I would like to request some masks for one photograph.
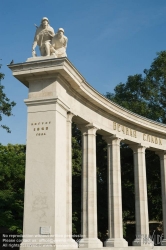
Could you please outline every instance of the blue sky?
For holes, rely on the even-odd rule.
[[[7,134],[4,130],[0,128],[0,143],[5,144],[9,143],[16,144],[26,144],[26,127],[27,119],[26,106],[23,101],[28,96],[28,89],[11,75],[13,74],[6,65],[10,63],[12,59],[17,63],[25,62],[31,55],[31,49],[35,31],[34,23],[39,25],[41,20],[44,16],[48,17],[51,25],[56,32],[59,27],[64,28],[65,34],[68,38],[68,46],[67,50],[68,58],[86,79],[89,84],[93,86],[96,90],[103,94],[107,92],[113,92],[114,87],[121,82],[126,82],[128,76],[143,72],[144,68],[149,68],[151,63],[156,56],[156,53],[166,49],[166,0],[62,0],[0,0],[1,31],[0,48],[0,55],[2,67],[1,70],[5,75],[5,79],[1,82],[5,87],[5,92],[9,98],[17,103],[13,110],[13,117],[3,117],[2,123],[7,125],[11,128],[12,134]]]

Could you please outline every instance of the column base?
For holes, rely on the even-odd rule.
[[[80,240],[78,244],[79,244],[79,248],[101,248],[103,247],[103,243],[97,238],[84,238]]]
[[[78,244],[75,240],[71,238],[72,239],[66,239],[66,244],[69,249],[77,249],[78,248]]]
[[[161,246],[166,246],[166,239],[163,239],[161,243]]]
[[[55,245],[56,244],[43,244],[35,243],[37,244],[32,243],[34,244],[28,243],[23,243],[25,244],[21,244],[19,249],[22,250],[33,250],[31,249],[40,250],[42,249],[43,250],[53,250],[57,249]]]
[[[104,242],[104,246],[107,247],[128,247],[128,243],[125,239],[121,238],[110,238]]]
[[[147,237],[143,238],[137,238],[133,241],[132,245],[135,246],[140,246],[153,247],[154,246],[154,242],[149,238],[145,238]]]
[[[65,249],[77,249],[78,247],[78,245],[76,241],[72,239],[53,239],[55,240],[51,239],[47,238],[49,239],[44,239],[42,243],[37,242],[35,243],[31,242],[33,243],[28,242],[28,243],[25,242],[21,243],[20,248],[20,250],[33,250],[31,249],[39,250],[43,249],[44,250],[48,250]]]

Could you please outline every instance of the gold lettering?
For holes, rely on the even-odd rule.
[[[51,122],[50,120],[49,125]]]
[[[123,134],[125,134],[125,129],[123,125],[122,128]]]
[[[30,124],[33,125],[33,123]]]
[[[41,130],[44,130],[44,127],[42,127]]]
[[[155,137],[151,136],[151,142],[154,143],[154,138]]]
[[[144,132],[143,136],[143,140],[146,141],[146,134]]]
[[[41,128],[37,128],[37,131],[41,130],[39,129]]]
[[[162,145],[162,141],[159,137],[159,145]]]
[[[36,123],[33,125],[37,125],[37,123]]]
[[[158,144],[158,139],[159,138],[155,137],[155,144]]]
[[[116,122],[113,122],[113,129],[116,130]]]
[[[120,127],[122,125],[118,124],[117,123],[117,128],[118,132],[121,132]]]
[[[35,127],[34,130],[35,132]]]
[[[147,141],[151,142],[150,141],[150,135],[147,135]]]
[[[126,127],[126,135],[129,135],[129,128]]]
[[[130,136],[132,137],[133,136],[132,133],[132,129],[130,129]]]
[[[48,130],[48,127],[46,127],[46,130]]]
[[[133,133],[133,137],[137,138],[135,137],[137,137],[136,132],[134,129]]]

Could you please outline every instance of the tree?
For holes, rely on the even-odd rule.
[[[78,129],[75,123],[73,123],[72,126],[72,212],[73,230],[73,234],[77,235],[81,235],[81,169],[82,159],[81,140],[81,133]]]
[[[4,87],[5,86],[1,85],[1,80],[4,79],[4,74],[0,72],[0,123],[2,120],[3,115],[10,116],[12,115],[12,108],[17,104],[14,101],[10,102],[10,100],[6,95],[4,92]],[[4,125],[1,124],[0,126],[5,129],[6,129],[7,132],[10,132],[10,130],[8,126]],[[1,63],[0,65],[0,70],[1,68]]]
[[[24,196],[24,186],[25,164],[25,153],[26,149],[25,145],[13,145],[9,144],[5,146],[0,145],[0,227],[4,227],[4,228],[17,233],[22,233],[23,214]]]
[[[166,76],[166,51],[161,51],[152,63],[149,70],[147,69],[144,70],[144,75],[140,74],[137,74],[133,76],[129,76],[126,83],[119,83],[115,88],[113,93],[106,93],[106,97],[120,105],[138,114],[153,120],[161,122],[166,123]]]

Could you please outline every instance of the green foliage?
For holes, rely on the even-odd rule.
[[[23,206],[24,194],[24,186],[25,164],[25,149],[26,151],[25,145],[13,145],[9,144],[5,146],[0,145],[0,227],[3,227],[15,232],[20,233],[22,232]]]
[[[107,147],[106,143],[102,138],[102,136],[97,134],[96,141],[96,150],[97,170],[97,201],[98,225],[98,236],[103,242],[107,239],[108,235],[107,236],[108,224],[108,204],[107,175]]]
[[[135,205],[134,186],[134,176],[133,157],[133,153],[131,149],[125,144],[121,144],[121,172],[122,186],[122,190],[123,194],[122,197],[123,217],[124,224],[128,221],[133,221],[135,218]]]
[[[10,116],[12,115],[12,109],[16,104],[16,103],[12,101],[11,103],[10,101],[9,97],[8,99],[5,93],[4,92],[4,87],[5,86],[1,85],[1,80],[4,79],[4,74],[0,72],[0,122],[2,121],[3,115]],[[10,131],[9,127],[6,126],[1,124],[0,126],[5,129],[6,129],[7,132],[11,132]],[[1,64],[0,67],[1,69]]]
[[[140,74],[137,74],[133,76],[129,76],[126,83],[121,83],[116,86],[114,90],[115,92],[114,94],[107,92],[106,97],[127,109],[128,109],[140,115],[148,118],[153,120],[165,123],[166,119],[165,112],[166,114],[166,69],[165,65],[166,61],[166,51],[161,51],[158,55],[154,60],[149,70],[145,69],[144,72],[144,76]]]
[[[72,213],[73,227],[73,234],[75,234],[80,235],[81,233],[81,168],[82,160],[81,141],[81,133],[76,126],[77,125],[73,123],[72,126],[72,209],[73,215]]]

